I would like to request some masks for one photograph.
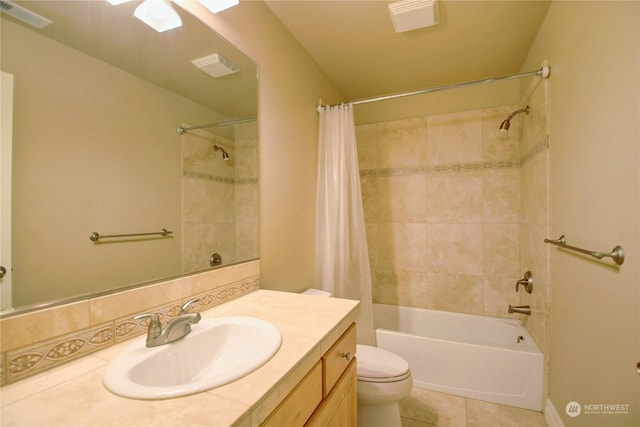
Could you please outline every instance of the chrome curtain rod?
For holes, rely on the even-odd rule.
[[[535,76],[542,78],[548,78],[550,74],[550,69],[548,66],[544,66],[539,69],[534,71],[484,79],[452,84],[406,92],[356,100],[348,102],[353,105],[356,105],[380,101],[403,97],[423,94],[445,90],[458,88],[481,84],[513,79],[517,79]]]
[[[178,134],[183,134],[187,131],[207,128],[214,127],[224,126],[254,121],[256,120],[256,117],[252,117],[248,118],[215,123],[196,126],[187,128],[181,127],[177,129]]]

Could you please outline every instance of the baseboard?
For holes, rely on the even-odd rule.
[[[545,404],[544,411],[544,415],[545,421],[548,427],[565,427],[560,416],[556,410],[551,400],[547,398]]]

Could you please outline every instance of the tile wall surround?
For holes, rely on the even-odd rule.
[[[372,269],[374,302],[476,314],[504,315],[507,302],[518,274],[519,235],[518,224],[520,201],[518,131],[518,122],[514,121],[511,131],[507,134],[498,131],[498,125],[516,106],[467,111],[357,126],[357,136],[364,207]]]
[[[193,307],[192,311],[202,311],[259,289],[259,259],[142,287],[16,316],[0,319],[1,385],[12,383],[79,358],[146,332],[147,321],[132,321],[135,315],[150,312],[159,313],[164,324],[179,313],[182,304],[192,298],[200,298],[199,302]]]
[[[527,91],[527,103],[530,107],[530,114],[526,121],[522,122],[521,146],[525,154],[521,162],[521,177],[520,254],[520,262],[522,273],[531,270],[534,278],[534,289],[532,293],[520,292],[518,304],[531,305],[532,314],[523,318],[524,324],[544,354],[550,355],[549,323],[550,319],[550,247],[543,240],[550,237],[549,196],[549,175],[548,171],[550,130],[546,119],[548,106],[547,98],[548,84],[547,80],[534,79]],[[545,358],[544,396],[546,396],[549,376],[549,358]]]
[[[247,259],[258,258],[257,231],[258,218],[257,207],[257,160],[258,142],[257,138],[242,139],[237,141],[203,130],[196,130],[183,134],[182,139],[183,173],[182,184],[183,234],[182,261],[183,271],[196,271],[209,267],[209,257],[215,252],[221,254],[224,265]],[[230,156],[229,160],[223,160],[221,152],[212,150],[214,144],[223,148]]]
[[[549,308],[550,294],[549,249],[543,239],[549,235],[549,195],[548,166],[549,132],[547,120],[547,80],[533,79],[522,104],[530,107],[529,115],[520,114],[513,120],[509,133],[499,132],[498,125],[520,105],[515,105],[361,125],[356,129],[363,200],[372,272],[374,302],[379,303],[521,319],[543,353],[549,355]],[[532,271],[535,283],[532,295],[522,291],[515,295],[515,283],[528,270]],[[507,314],[508,304],[531,305],[531,316]],[[548,395],[548,358],[545,358],[544,396]]]
[[[529,191],[523,191],[521,182],[523,169],[546,155],[546,135],[525,146],[520,143],[520,130],[524,119],[522,114],[513,120],[509,133],[499,132],[499,123],[519,106],[510,105],[499,107],[361,125],[356,129],[364,208],[372,270],[374,302],[492,316],[514,317],[507,313],[508,304],[520,304],[520,296],[514,294],[516,280],[521,279],[521,219],[524,200],[530,201]],[[537,113],[528,115],[527,120],[537,117]]]

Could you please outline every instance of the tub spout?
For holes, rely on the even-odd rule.
[[[531,314],[531,309],[529,305],[518,306],[514,306],[510,305],[509,304],[508,313],[512,314],[513,313],[517,313],[529,315]]]

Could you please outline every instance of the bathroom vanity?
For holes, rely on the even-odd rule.
[[[354,301],[263,290],[258,290],[203,312],[202,319],[230,316],[250,316],[266,320],[277,326],[282,334],[282,344],[275,356],[259,369],[236,381],[198,394],[168,400],[139,400],[123,398],[108,391],[101,383],[107,365],[118,353],[132,344],[128,341],[0,389],[2,426],[62,425],[67,426],[153,425],[230,426],[356,426],[356,400],[355,321],[358,303]]]
[[[266,427],[295,426],[356,426],[357,398],[356,365],[355,357],[356,343],[355,324],[352,324],[349,328],[321,358],[312,369],[262,425]]]

